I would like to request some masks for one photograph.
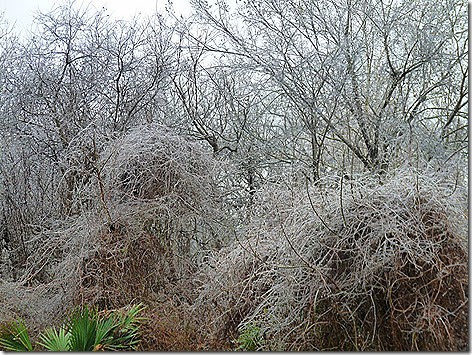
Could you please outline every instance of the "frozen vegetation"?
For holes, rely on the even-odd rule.
[[[468,56],[467,1],[448,0],[258,0],[227,3],[192,0],[192,14],[185,19],[169,12],[122,22],[79,2],[68,2],[36,17],[35,31],[18,39],[5,19],[0,22],[0,348],[83,350],[261,350],[284,351],[349,350],[444,351],[468,349]]]

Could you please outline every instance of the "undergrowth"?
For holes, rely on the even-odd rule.
[[[91,350],[127,349],[163,351],[246,350],[295,351],[299,350],[398,351],[447,351],[468,349],[468,296],[467,205],[463,193],[441,176],[400,169],[387,178],[384,184],[367,177],[352,179],[339,189],[322,182],[315,187],[283,182],[264,185],[254,195],[246,224],[234,232],[234,242],[218,249],[206,239],[217,232],[215,225],[202,223],[212,209],[205,205],[204,194],[212,189],[205,185],[198,192],[198,180],[185,191],[177,169],[173,174],[158,169],[171,166],[160,163],[155,166],[154,180],[161,174],[166,185],[160,190],[145,183],[145,177],[139,174],[122,186],[105,185],[111,194],[109,211],[114,223],[104,218],[94,223],[95,211],[83,215],[50,237],[38,257],[29,261],[31,266],[20,283],[2,282],[0,315],[18,315],[26,320],[9,323],[3,331],[4,347],[16,347],[28,351],[33,347],[23,331],[27,324],[43,335],[38,339],[44,348],[75,349],[72,340],[73,321],[47,330],[53,320],[73,305],[89,304],[94,325],[83,330],[91,336],[76,342]],[[143,300],[148,306],[144,313],[148,320],[142,328],[142,340],[139,345],[131,339],[114,342],[120,319],[94,310],[120,307]],[[116,183],[133,163],[137,155],[124,164],[122,156],[106,176]],[[185,200],[173,210],[170,196],[187,193],[203,199],[189,207]],[[42,266],[49,278],[40,283],[34,270]],[[131,182],[142,187],[135,195],[129,192]],[[193,170],[189,166],[183,168],[182,176]],[[103,330],[105,341],[95,342]],[[72,318],[81,319],[77,312]]]
[[[266,186],[256,197],[251,222],[246,229],[246,238],[235,242],[215,255],[208,267],[201,275],[202,288],[194,308],[210,317],[204,328],[215,337],[222,339],[237,335],[237,330],[256,322],[266,338],[260,350],[328,350],[371,351],[460,350],[468,347],[468,311],[467,225],[466,204],[455,188],[437,177],[410,171],[399,171],[382,185],[368,179],[358,180],[344,186],[344,195],[340,196],[340,191],[321,187],[305,188],[298,186],[283,188],[279,185]]]
[[[99,311],[95,308],[86,306],[76,308],[59,327],[48,327],[39,334],[39,339],[33,347],[25,322],[21,319],[3,323],[0,329],[0,347],[8,351],[31,351],[41,349],[57,352],[62,351],[87,351],[136,350],[141,339],[140,328],[144,319],[140,315],[144,309],[143,305],[139,304],[131,307],[127,310]]]

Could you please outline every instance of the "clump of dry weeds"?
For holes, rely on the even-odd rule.
[[[213,222],[220,214],[215,197],[214,169],[219,168],[211,154],[204,151],[198,144],[191,142],[160,125],[150,124],[135,128],[109,144],[108,148],[103,151],[94,174],[94,183],[90,185],[88,209],[57,223],[52,228],[39,232],[34,241],[39,247],[27,260],[24,273],[8,290],[12,295],[21,293],[38,300],[44,295],[57,294],[59,299],[54,310],[50,311],[48,305],[35,301],[35,311],[27,307],[28,301],[17,304],[18,314],[31,315],[31,319],[47,311],[46,321],[76,303],[90,303],[106,308],[117,308],[133,302],[150,299],[160,292],[165,292],[187,278],[202,261],[207,249],[216,243],[219,233]]]
[[[261,328],[265,338],[261,350],[458,350],[466,348],[468,343],[467,318],[468,290],[466,205],[458,190],[441,181],[440,177],[401,169],[382,186],[368,179],[359,179],[334,190],[320,186],[307,189],[296,187],[284,188],[280,185],[270,186],[260,192],[255,204],[252,221],[246,230],[247,238],[222,251],[216,256],[203,276],[203,287],[195,306],[204,311],[212,320],[206,328],[207,332],[220,339],[234,335],[240,326],[251,323]]]

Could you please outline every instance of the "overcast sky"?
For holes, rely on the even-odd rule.
[[[24,29],[30,29],[33,21],[34,13],[38,10],[46,12],[65,2],[62,0],[0,0],[0,13],[4,12],[6,18],[10,24],[16,23],[16,31],[24,33]],[[156,9],[160,12],[163,13],[168,0],[77,0],[78,5],[82,3],[86,5],[90,2],[95,8],[99,9],[104,6],[108,10],[111,15],[117,18],[130,18],[134,15],[140,13],[145,15],[154,13]],[[174,8],[178,14],[187,15],[190,11],[190,6],[188,0],[172,0]]]

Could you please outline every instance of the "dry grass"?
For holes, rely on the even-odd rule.
[[[232,344],[227,340],[219,341],[213,338],[209,338],[207,334],[200,331],[199,326],[203,320],[204,315],[200,314],[197,318],[192,312],[190,304],[171,297],[166,297],[166,299],[154,302],[150,305],[149,310],[145,315],[148,319],[144,328],[143,326],[143,340],[140,346],[140,350],[145,351],[214,351],[231,350]]]

